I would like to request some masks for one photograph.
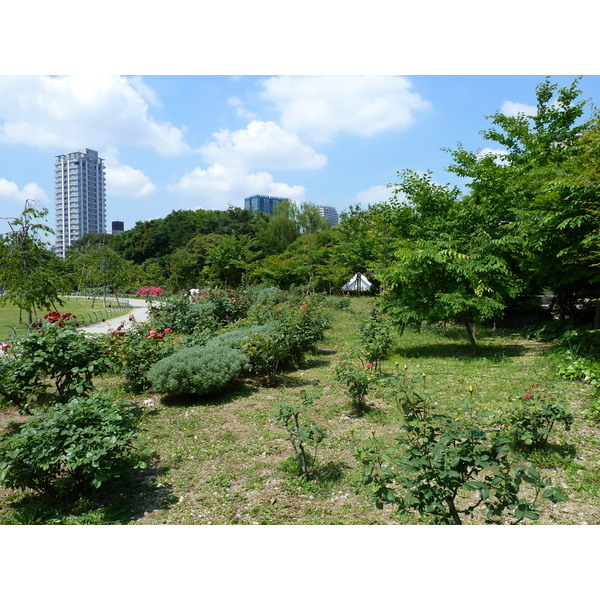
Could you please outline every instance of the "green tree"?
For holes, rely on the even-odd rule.
[[[250,238],[246,236],[239,238],[225,235],[209,248],[205,258],[205,263],[201,275],[203,280],[210,285],[224,285],[228,287],[235,287],[240,285],[247,271],[248,265],[255,258],[256,254],[253,250]]]
[[[114,250],[108,246],[91,244],[76,250],[69,249],[67,259],[78,289],[89,291],[93,298],[92,308],[97,296],[101,295],[103,299],[103,305],[107,306],[107,296],[111,291],[118,301],[118,291],[128,284],[131,280],[132,271],[130,263],[123,258]]]
[[[511,268],[524,280],[524,289],[534,294],[548,289],[555,294],[557,306],[561,317],[573,316],[580,300],[598,297],[598,282],[591,267],[589,248],[590,237],[599,225],[596,217],[586,209],[586,204],[593,203],[597,195],[593,185],[580,185],[583,173],[593,161],[584,161],[586,139],[590,158],[594,152],[589,144],[593,129],[585,119],[585,101],[579,101],[578,80],[562,88],[547,79],[536,87],[536,109],[533,115],[518,114],[513,116],[498,112],[488,117],[493,125],[481,134],[484,138],[502,146],[495,155],[470,152],[459,146],[452,154],[455,163],[447,169],[467,179],[471,207],[488,215],[488,232],[503,225],[504,234],[496,237],[512,244]]]
[[[0,304],[13,303],[20,308],[20,322],[22,322],[22,311],[28,314],[28,323],[32,324],[34,315],[37,316],[37,309],[55,307],[64,303],[58,296],[59,286],[59,278],[56,263],[57,259],[47,248],[41,238],[42,235],[46,236],[54,232],[49,227],[37,221],[43,219],[47,213],[47,209],[34,208],[34,201],[27,200],[21,216],[9,221],[10,232],[0,239],[0,288],[3,292],[0,298]]]
[[[474,324],[502,313],[506,298],[515,296],[520,291],[520,284],[503,255],[503,247],[478,223],[474,222],[469,203],[460,198],[460,190],[433,183],[430,172],[424,175],[405,170],[390,202],[377,206],[377,220],[385,222],[394,235],[391,253],[392,260],[386,265],[378,267],[375,275],[387,285],[380,301],[401,328],[411,324],[418,325],[423,322],[433,323],[457,320],[465,326],[473,352],[477,352]]]
[[[364,273],[370,271],[370,266],[375,257],[374,240],[371,216],[370,210],[362,210],[358,204],[349,206],[347,211],[341,212],[339,230],[344,234],[339,249],[339,258],[341,263],[345,265],[351,274],[358,273]]]

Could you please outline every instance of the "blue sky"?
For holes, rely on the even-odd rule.
[[[107,227],[112,220],[122,220],[129,229],[138,221],[161,217],[176,209],[225,209],[230,205],[242,207],[244,197],[257,193],[290,197],[296,201],[335,206],[341,212],[357,202],[364,206],[389,198],[387,184],[396,182],[399,169],[432,170],[438,183],[458,183],[446,170],[451,157],[440,148],[455,148],[459,140],[467,149],[493,148],[478,132],[490,125],[484,117],[498,111],[529,111],[535,103],[535,87],[545,76],[331,75],[242,76],[214,75],[125,76],[115,75],[35,76],[0,76],[0,217],[17,215],[26,197],[38,200],[49,209],[49,224],[53,226],[53,156],[86,147],[98,150],[107,167]],[[584,98],[600,101],[600,76],[584,76],[579,84]],[[575,76],[551,77],[562,86],[570,84]]]

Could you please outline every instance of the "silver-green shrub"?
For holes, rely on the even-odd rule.
[[[173,395],[192,395],[201,396],[215,392],[227,387],[241,374],[248,361],[247,357],[238,349],[210,342],[208,345],[182,349],[154,364],[148,372],[147,376],[154,390],[158,392]]]

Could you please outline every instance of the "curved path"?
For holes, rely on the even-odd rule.
[[[132,309],[130,312],[124,315],[79,328],[79,330],[88,333],[99,333],[103,334],[110,333],[116,329],[121,323],[125,323],[124,328],[128,328],[132,323],[129,318],[132,314],[137,322],[141,322],[146,320],[148,316],[148,305],[149,301],[141,298],[129,298],[128,301]]]

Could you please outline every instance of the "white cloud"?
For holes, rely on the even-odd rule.
[[[16,203],[20,203],[26,200],[30,200],[47,201],[48,199],[44,190],[34,183],[27,183],[21,190],[16,183],[0,178],[0,200],[14,201]]]
[[[389,200],[392,194],[392,190],[386,185],[375,185],[377,186],[372,186],[358,193],[350,200],[349,205],[354,205],[358,203],[364,210],[370,206]]]
[[[509,152],[503,149],[479,148],[477,151],[477,159],[480,160],[487,157],[494,157],[494,162],[499,165],[503,166],[509,164],[509,162],[507,159]]]
[[[271,174],[264,172],[250,173],[241,168],[232,167],[219,164],[214,164],[205,170],[198,167],[188,174],[182,177],[176,185],[167,186],[170,192],[197,196],[203,208],[212,209],[223,209],[230,203],[235,206],[243,207],[243,199],[253,194],[263,194],[286,197],[301,202],[305,200],[306,190],[303,186],[291,186],[285,183],[275,182]]]
[[[311,147],[303,143],[297,134],[284,131],[280,126],[271,121],[252,120],[246,128],[234,131],[222,130],[212,135],[217,140],[205,145],[199,150],[202,157],[209,163],[218,164],[250,170],[255,169],[316,169],[324,167],[327,163],[327,157],[318,153]]]
[[[510,101],[504,101],[501,107],[500,112],[507,116],[516,116],[519,114],[523,114],[527,116],[534,116],[537,112],[537,107]]]
[[[144,197],[152,194],[156,191],[156,186],[152,182],[142,171],[126,165],[117,165],[111,167],[107,166],[106,171],[107,189],[111,195],[122,196]]]
[[[148,147],[164,155],[178,155],[190,150],[184,142],[182,130],[168,123],[158,123],[148,113],[149,104],[158,105],[158,99],[155,93],[138,78],[131,78],[93,74],[89,76],[44,76],[0,77],[0,144],[21,144],[46,149],[59,149],[70,151],[85,147],[100,147],[110,145],[126,145]]]
[[[427,109],[432,105],[412,89],[412,84],[407,78],[398,76],[279,76],[263,80],[261,97],[272,103],[281,114],[280,121],[284,129],[304,135],[317,142],[331,142],[336,135],[344,133],[368,137],[388,131],[399,131],[410,127],[415,121],[415,113]]]
[[[112,195],[119,196],[144,197],[149,196],[155,192],[156,186],[147,175],[140,170],[130,166],[121,164],[118,157],[118,149],[114,147],[109,147],[99,154],[105,160],[107,192],[111,197]]]
[[[237,97],[230,97],[227,101],[229,105],[230,105],[236,108],[236,115],[239,117],[251,120],[251,119],[255,118],[256,115],[245,108],[241,99]]]

